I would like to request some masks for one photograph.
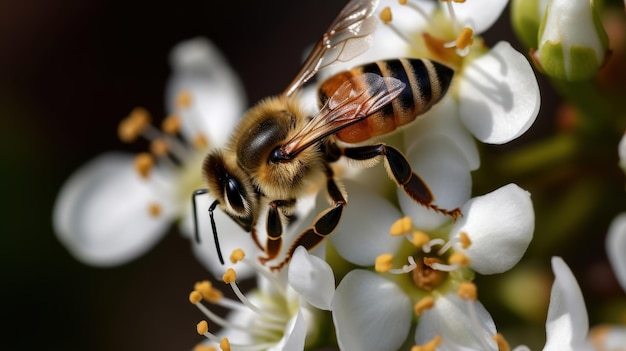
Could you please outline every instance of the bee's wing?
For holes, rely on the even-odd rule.
[[[283,158],[290,159],[303,150],[311,146],[324,138],[368,117],[388,104],[400,94],[407,84],[393,77],[385,77],[372,73],[365,73],[349,79],[340,86],[326,102],[319,112],[293,137],[279,150]]]
[[[286,96],[290,96],[320,70],[336,62],[345,62],[363,53],[370,47],[372,40],[371,34],[375,31],[377,21],[372,15],[380,0],[351,0],[341,11],[315,46],[298,73],[283,93]]]

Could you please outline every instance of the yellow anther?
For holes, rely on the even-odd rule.
[[[177,107],[182,108],[187,108],[191,106],[192,100],[192,96],[190,92],[185,90],[182,91],[177,94],[176,99],[176,103]]]
[[[419,316],[420,315],[426,310],[431,308],[434,306],[435,302],[434,298],[430,296],[426,296],[418,301],[414,306],[414,313]]]
[[[437,335],[435,335],[435,337],[430,341],[425,344],[421,345],[416,345],[411,348],[411,351],[435,351],[441,342],[442,340],[441,336]]]
[[[416,247],[421,247],[426,244],[430,241],[430,238],[425,232],[421,231],[413,231],[412,236],[412,244]]]
[[[224,274],[222,278],[225,283],[230,284],[235,282],[236,280],[236,272],[231,268],[229,268]]]
[[[193,351],[218,351],[213,346],[202,344],[197,344],[193,349]]]
[[[462,232],[459,234],[459,238],[461,245],[462,249],[466,249],[471,246],[472,243],[471,240],[466,232]]]
[[[208,332],[208,324],[204,319],[197,324],[196,329],[198,334],[203,335]]]
[[[390,234],[393,236],[397,236],[406,234],[411,232],[413,225],[411,218],[408,216],[406,216],[402,218],[393,223],[390,228]]]
[[[220,342],[220,348],[224,351],[230,351],[231,349],[229,340],[226,338],[222,338]]]
[[[424,257],[423,260],[424,265],[425,265],[432,268],[432,265],[436,263],[441,263],[441,260],[437,259],[439,258],[428,257]]]
[[[216,289],[212,289],[205,295],[202,296],[209,302],[214,304],[218,302],[223,298],[223,294],[220,290]]]
[[[150,123],[151,119],[149,112],[145,109],[141,107],[137,107],[131,111],[131,113],[127,117],[122,120],[118,126],[118,137],[124,142],[129,143],[135,141],[137,138]]]
[[[375,270],[378,272],[383,273],[387,272],[391,269],[393,268],[393,255],[391,254],[381,254],[376,258],[375,263]]]
[[[144,152],[137,154],[134,160],[134,165],[135,169],[139,174],[143,178],[148,178],[150,171],[154,167],[155,163],[154,159],[151,154]]]
[[[383,23],[386,24],[390,23],[392,20],[392,13],[390,7],[385,7],[380,13],[380,18]]]
[[[160,216],[162,212],[161,206],[157,203],[151,203],[149,206],[148,211],[151,216],[156,218]]]
[[[240,248],[233,250],[230,257],[230,261],[234,264],[243,260],[245,256],[245,252],[241,249]]]
[[[180,118],[176,115],[172,115],[164,119],[161,125],[161,129],[167,134],[174,135],[178,133],[179,133],[181,126],[181,122]]]
[[[469,27],[464,27],[459,35],[456,40],[456,47],[460,49],[464,49],[473,43],[473,30]]]
[[[203,134],[199,133],[198,132],[191,142],[193,147],[199,150],[202,150],[208,147],[208,141],[207,139]]]
[[[190,303],[194,304],[194,305],[202,300],[202,295],[199,291],[195,290],[190,293],[189,298]]]
[[[400,5],[405,5],[407,4],[407,0],[400,0],[398,1]]]
[[[197,282],[194,286],[194,290],[199,292],[204,296],[206,297],[213,289],[212,284],[210,281],[204,280],[206,281]]]
[[[461,298],[465,300],[477,301],[477,289],[476,285],[470,282],[464,282],[459,285],[459,287],[457,291],[457,295]]]
[[[150,144],[150,151],[155,155],[159,157],[167,156],[169,152],[169,147],[168,143],[165,139],[159,138],[152,140]]]
[[[498,349],[500,351],[510,351],[511,349],[508,343],[505,339],[502,334],[498,333],[491,338],[497,343]]]
[[[450,264],[456,264],[462,266],[468,266],[471,264],[471,260],[466,256],[460,252],[456,252],[450,256],[448,260],[449,265]]]

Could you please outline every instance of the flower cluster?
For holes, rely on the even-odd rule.
[[[346,68],[373,61],[402,57],[415,57],[435,61],[453,69],[455,75],[446,96],[435,107],[398,132],[382,137],[384,143],[400,150],[433,202],[423,205],[412,199],[402,187],[393,188],[393,171],[385,160],[386,173],[379,167],[359,168],[342,160],[331,164],[339,192],[348,200],[338,225],[323,243],[310,251],[294,246],[290,262],[275,272],[259,260],[271,223],[255,223],[253,237],[235,217],[216,210],[210,194],[192,197],[194,190],[206,188],[200,174],[207,151],[225,146],[246,104],[238,79],[209,41],[199,38],[183,42],[172,51],[173,74],[166,93],[168,115],[157,129],[147,111],[139,107],[120,123],[119,138],[130,143],[141,137],[149,141],[150,151],[133,156],[113,152],[100,156],[77,171],[61,190],[54,212],[55,228],[60,239],[79,260],[95,265],[110,266],[128,262],[150,249],[176,219],[198,258],[220,282],[204,281],[196,283],[188,299],[206,318],[197,324],[197,332],[205,337],[194,350],[298,350],[324,348],[347,350],[511,350],[510,346],[477,293],[483,290],[475,278],[509,272],[522,260],[536,234],[536,209],[529,191],[509,180],[495,180],[476,195],[475,175],[481,168],[481,151],[490,146],[508,143],[528,132],[538,116],[542,98],[532,64],[542,72],[564,80],[584,80],[594,75],[606,59],[608,40],[592,1],[518,1],[513,4],[514,25],[531,50],[530,60],[504,39],[491,46],[481,37],[507,10],[508,1],[446,0],[431,2],[416,0],[381,0],[375,10],[378,27],[368,52],[318,72],[320,80]],[[589,318],[580,286],[562,257],[550,254],[554,277],[545,326],[545,351],[610,349],[626,339],[620,326],[589,330]],[[316,184],[282,221],[289,222],[281,236],[288,245],[328,209],[328,193]],[[621,213],[610,226],[606,249],[620,285],[626,290],[626,216]],[[213,223],[219,223],[221,249],[231,257],[227,265],[220,265],[216,253]],[[626,137],[619,145],[620,167],[626,170]],[[304,107],[317,105],[315,94],[302,93]],[[238,282],[251,278],[255,288],[243,292]],[[221,307],[230,311],[226,317],[214,312]],[[514,350],[530,350],[522,344]]]

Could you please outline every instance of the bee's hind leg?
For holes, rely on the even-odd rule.
[[[327,190],[333,205],[316,217],[312,226],[300,234],[291,246],[285,257],[281,262],[269,268],[274,271],[282,269],[291,259],[292,256],[298,246],[303,246],[309,251],[316,247],[330,234],[335,230],[340,220],[344,207],[348,204],[337,183],[334,179],[332,169],[326,164],[325,171],[327,178]]]
[[[451,210],[440,208],[434,202],[434,197],[427,185],[412,169],[409,163],[403,154],[393,147],[381,143],[372,145],[346,148],[342,149],[342,155],[355,160],[367,160],[379,156],[384,156],[387,169],[389,174],[395,181],[413,200],[426,207],[449,216],[455,219],[462,214],[460,209],[456,208]]]

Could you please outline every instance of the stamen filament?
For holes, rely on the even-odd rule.
[[[251,302],[239,288],[236,282],[227,283],[231,286],[233,291],[242,303],[253,311],[259,315],[267,318],[274,321],[282,321],[283,319],[277,316],[259,308]]]
[[[455,238],[448,240],[448,242],[445,242],[441,248],[437,251],[437,254],[440,256],[444,254],[448,250],[455,244],[459,241],[458,240],[455,236]]]
[[[398,269],[391,269],[390,268],[389,273],[396,274],[405,274],[410,272],[414,270],[418,267],[416,262],[413,256],[408,256],[407,261],[408,259],[408,264],[404,265],[402,268]]]
[[[431,16],[430,16],[418,5],[412,2],[409,2],[405,0],[399,0],[400,5],[405,5],[417,12],[429,25],[432,25],[432,21]]]
[[[445,245],[446,241],[445,240],[440,238],[435,238],[437,239],[432,239],[431,241],[421,247],[424,253],[430,253],[432,249],[433,246],[438,245]]]
[[[435,262],[436,263],[432,263],[429,265],[431,268],[439,271],[450,272],[457,270],[461,266],[458,264],[446,264]]]

